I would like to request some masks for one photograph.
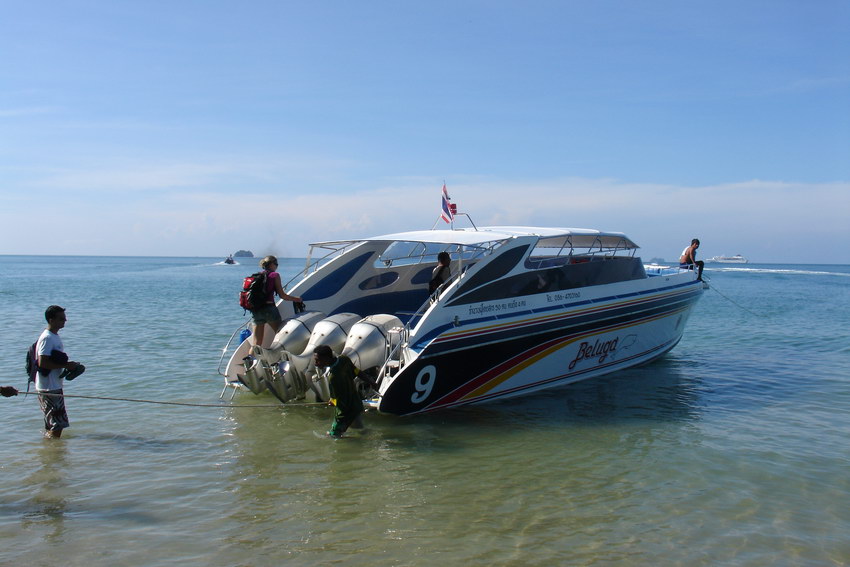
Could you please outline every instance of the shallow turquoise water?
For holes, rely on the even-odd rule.
[[[276,563],[370,565],[492,564],[843,565],[850,563],[850,453],[847,439],[850,428],[850,266],[749,266],[708,269],[712,284],[691,318],[683,340],[667,357],[650,365],[517,400],[410,418],[367,415],[367,431],[335,442],[322,437],[332,416],[326,407],[250,407],[274,403],[269,396],[238,395],[232,408],[187,407],[69,398],[71,425],[59,443],[41,439],[41,416],[34,398],[0,399],[0,477],[5,490],[0,497],[0,565],[266,565]],[[221,346],[245,319],[235,299],[242,280],[256,265],[226,266],[205,258],[0,257],[0,383],[23,387],[23,353],[43,327],[43,309],[52,302],[68,308],[68,325],[61,333],[71,356],[87,365],[87,373],[66,387],[68,394],[206,403],[217,402],[222,383],[216,372]],[[304,261],[291,260],[280,271],[295,274]]]

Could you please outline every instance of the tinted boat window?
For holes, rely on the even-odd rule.
[[[394,271],[388,271],[368,278],[359,284],[359,288],[362,290],[378,289],[389,285],[398,280],[399,273]]]
[[[494,259],[464,283],[456,294],[462,294],[479,286],[487,282],[491,282],[500,278],[510,271],[524,256],[530,246],[524,245],[507,251]]]
[[[432,278],[433,271],[436,266],[436,260],[433,265],[423,269],[415,274],[411,279],[411,284],[417,285],[429,283]],[[468,262],[462,267],[462,271],[466,271],[476,264],[476,262]],[[452,275],[454,278],[457,265],[454,259],[450,265]]]
[[[423,284],[427,284],[431,279],[433,270],[436,266],[436,262],[435,265],[426,267],[415,274],[411,279],[411,283],[416,285]]]
[[[583,260],[579,263],[567,265],[562,267],[531,271],[485,285],[448,304],[453,305],[484,302],[534,294],[573,289],[589,286],[641,279],[646,277],[641,258],[618,258]]]

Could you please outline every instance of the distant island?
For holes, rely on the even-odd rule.
[[[253,258],[254,256],[252,252],[247,250],[238,250],[232,255],[235,257],[249,258]]]
[[[664,258],[654,257],[650,259],[650,263],[653,264],[664,264],[666,263],[664,259],[662,259]]]

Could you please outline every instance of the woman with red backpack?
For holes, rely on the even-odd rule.
[[[251,310],[253,322],[255,326],[254,333],[255,339],[254,344],[262,346],[263,342],[266,324],[270,326],[275,334],[280,330],[282,323],[282,319],[279,311],[275,303],[275,294],[287,301],[298,302],[302,301],[301,297],[291,296],[284,292],[279,273],[275,271],[279,265],[276,256],[268,255],[259,263],[265,274],[265,303],[259,307]]]

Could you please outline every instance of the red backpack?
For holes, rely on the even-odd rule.
[[[239,294],[239,304],[244,310],[249,311],[257,310],[267,303],[267,292],[266,288],[267,278],[267,271],[262,271],[251,275],[244,278],[242,290]]]

